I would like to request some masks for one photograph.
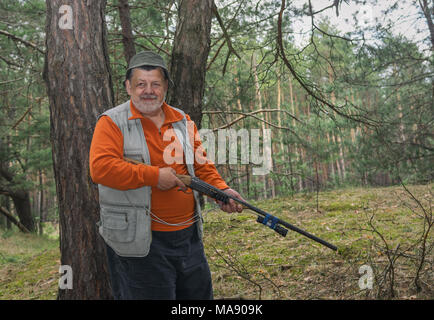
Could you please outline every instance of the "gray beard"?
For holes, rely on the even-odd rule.
[[[165,94],[162,100],[163,101],[157,101],[147,104],[149,103],[144,103],[139,100],[138,102],[133,99],[132,98],[135,108],[136,106],[137,110],[144,114],[152,113],[160,109],[164,102],[166,98],[166,96]]]

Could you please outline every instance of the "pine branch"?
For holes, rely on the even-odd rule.
[[[45,54],[45,51],[41,49],[35,44],[31,42],[25,40],[6,31],[2,30],[0,30],[0,34],[4,35],[13,40],[21,43],[36,50],[42,54]]]

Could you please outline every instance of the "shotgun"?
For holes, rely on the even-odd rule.
[[[285,238],[289,229],[307,237],[337,252],[338,248],[332,244],[305,231],[256,207],[243,200],[234,197],[196,177],[192,177],[188,175],[182,175],[176,174],[177,177],[187,186],[192,189],[210,197],[218,201],[221,201],[226,204],[229,203],[229,198],[240,204],[245,208],[254,211],[257,215],[257,222],[269,227]],[[136,160],[123,157],[125,161],[135,164],[144,164]]]

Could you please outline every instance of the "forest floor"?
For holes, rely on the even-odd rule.
[[[305,193],[252,203],[264,210],[337,246],[339,251],[335,252],[297,233],[289,231],[285,238],[268,228],[255,222],[255,215],[248,211],[230,215],[209,206],[205,211],[205,248],[213,279],[215,299],[434,299],[433,231],[427,234],[432,218],[432,197],[434,185],[421,186],[408,186],[408,192],[403,187],[373,188],[349,188],[317,193]],[[58,239],[7,231],[0,232],[0,299],[56,299],[58,288],[60,259]]]

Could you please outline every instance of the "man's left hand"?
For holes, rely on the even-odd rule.
[[[220,209],[228,213],[238,212],[242,212],[243,208],[243,206],[232,199],[229,199],[229,203],[225,204],[221,201],[217,201],[220,207]],[[224,192],[234,197],[235,198],[245,201],[238,192],[230,188],[229,189],[221,190]]]

